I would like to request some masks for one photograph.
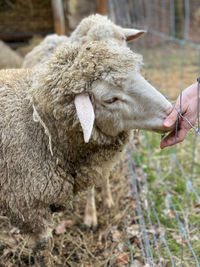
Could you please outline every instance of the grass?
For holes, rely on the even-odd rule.
[[[144,74],[149,81],[154,84],[154,86],[164,93],[172,101],[176,99],[180,92],[180,90],[185,88],[194,82],[195,82],[199,72],[199,54],[198,50],[192,47],[188,46],[181,48],[178,44],[168,43],[163,44],[152,49],[135,49],[144,56]]]
[[[161,151],[159,148],[161,136],[157,134],[140,131],[139,140],[136,152],[133,152],[133,158],[137,168],[142,168],[147,178],[147,184],[143,183],[142,187],[147,187],[140,196],[143,204],[143,213],[147,226],[147,230],[152,228],[148,219],[148,213],[149,211],[153,228],[157,229],[159,226],[153,210],[150,206],[151,200],[154,204],[155,210],[160,222],[160,232],[165,233],[165,237],[173,258],[175,266],[196,266],[195,260],[189,247],[185,239],[182,234],[181,223],[185,230],[190,243],[195,252],[198,259],[200,262],[200,234],[199,230],[200,226],[200,208],[199,201],[189,186],[181,171],[172,157],[172,152],[176,154],[176,158],[180,163],[187,177],[192,180],[193,187],[200,197],[200,141],[198,135],[194,144],[194,131],[191,130],[184,142],[173,147],[171,151],[167,148]],[[136,46],[136,50],[144,55],[144,67],[143,72],[147,79],[164,94],[168,96],[173,103],[179,94],[181,89],[183,89],[195,82],[199,71],[199,58],[198,51],[188,46],[183,49],[178,46],[171,43],[165,43],[155,48],[145,49]],[[172,266],[167,250],[163,244],[161,236],[157,234],[158,245],[161,256],[165,260],[163,265],[168,267]],[[158,254],[153,247],[154,242],[152,235],[149,235],[154,253],[154,260],[159,266],[159,258]],[[148,202],[148,212],[145,207],[145,198]],[[173,206],[167,198],[169,192]],[[179,221],[173,208],[174,206],[178,215]],[[193,152],[195,156],[193,161]]]
[[[199,229],[200,225],[200,215],[195,207],[198,201],[195,195],[190,190],[187,195],[187,187],[186,182],[177,166],[171,160],[171,152],[167,149],[159,152],[157,151],[160,141],[160,136],[151,133],[141,132],[142,141],[137,148],[137,152],[139,156],[133,155],[135,164],[139,166],[141,164],[146,167],[142,169],[148,174],[147,182],[148,180],[146,198],[149,202],[154,201],[155,209],[161,225],[161,232],[165,232],[166,240],[177,267],[178,266],[183,252],[183,266],[187,266],[188,262],[184,259],[190,259],[191,266],[195,266],[194,258],[184,238],[182,242],[182,235],[180,226],[172,206],[166,197],[168,192],[170,193],[172,202],[178,214],[180,221],[185,228],[187,235],[194,250],[200,262],[199,248],[198,244],[200,237]],[[190,178],[191,172],[191,164],[192,160],[191,155],[192,150],[191,146],[193,140],[193,136],[191,133],[184,142],[186,143],[177,146],[176,151],[177,159],[181,162],[187,176]],[[194,164],[193,186],[199,195],[200,193],[199,180],[200,169],[199,164]],[[167,255],[160,236],[157,236],[161,255],[166,259]],[[150,217],[154,228],[158,227],[154,211],[150,208]],[[144,216],[146,219],[147,229],[151,227],[147,219],[147,213],[144,208]],[[197,145],[196,157],[195,162],[199,163],[199,150]],[[188,228],[186,228],[186,216],[187,210],[188,208]],[[171,262],[166,265],[167,266],[171,266]],[[148,143],[143,142],[145,139]],[[149,149],[151,152],[149,155]]]
[[[161,138],[160,136],[152,133],[142,132],[141,135],[142,141],[138,147],[139,158],[135,154],[133,157],[136,165],[142,162],[143,168],[148,176],[148,188],[146,197],[148,201],[152,200],[155,204],[155,209],[161,224],[162,231],[165,231],[165,236],[170,250],[175,262],[175,266],[179,266],[182,257],[183,259],[183,266],[188,266],[189,262],[191,266],[196,266],[191,252],[185,240],[182,241],[182,235],[179,223],[172,207],[166,200],[167,191],[171,196],[171,200],[178,214],[181,224],[185,226],[188,211],[188,228],[185,228],[191,244],[200,262],[200,250],[198,244],[200,237],[199,229],[200,223],[200,214],[195,205],[199,202],[195,195],[190,189],[187,194],[187,183],[181,172],[172,158],[170,150],[166,149],[162,151],[158,150]],[[172,149],[176,154],[177,159],[183,167],[185,173],[189,179],[191,178],[193,146],[194,142],[194,133],[191,131],[184,143],[177,145],[177,147]],[[193,172],[192,179],[193,185],[197,193],[200,195],[200,168],[199,161],[200,149],[198,136],[195,149],[195,159],[193,165]],[[165,249],[162,245],[162,239],[159,237],[160,254],[166,258],[166,253]],[[154,227],[157,225],[155,215],[151,209],[151,217]],[[165,266],[171,266],[171,262],[170,262]],[[146,219],[147,227],[149,222]]]

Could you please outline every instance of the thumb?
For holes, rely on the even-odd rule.
[[[163,125],[165,128],[171,128],[169,127],[173,126],[177,119],[177,111],[174,107],[171,113],[170,113],[168,117],[164,120]]]

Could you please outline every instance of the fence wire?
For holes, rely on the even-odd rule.
[[[127,154],[127,159],[133,194],[137,204],[137,209],[133,212],[139,216],[140,238],[140,247],[143,257],[143,262],[149,266],[200,266],[200,163],[200,141],[199,99],[197,102],[197,125],[193,125],[181,112],[183,103],[182,90],[194,82],[200,73],[200,0],[109,0],[109,15],[114,22],[124,27],[143,29],[147,30],[148,34],[134,42],[131,48],[144,56],[145,66],[143,72],[145,77],[173,103],[180,94],[180,110],[177,110],[177,122],[175,134],[176,141],[179,124],[179,119],[185,120],[192,129],[188,137],[183,144],[168,148],[163,151],[159,150],[159,135],[143,132],[139,137],[139,145],[130,144]],[[200,79],[196,93],[199,98]],[[138,180],[138,175],[144,178]],[[134,265],[134,254],[132,261]]]

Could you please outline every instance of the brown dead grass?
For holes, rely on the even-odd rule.
[[[99,223],[96,232],[86,229],[83,224],[83,218],[86,200],[86,195],[84,192],[75,198],[72,209],[64,212],[57,212],[53,213],[54,229],[53,239],[49,245],[48,249],[41,249],[34,253],[32,249],[26,247],[24,236],[19,233],[17,234],[15,229],[12,228],[7,217],[0,217],[0,227],[1,231],[0,238],[0,266],[35,266],[36,263],[42,266],[83,266],[87,267],[96,266],[130,266],[130,244],[133,248],[134,252],[138,251],[135,256],[140,258],[139,245],[137,237],[131,239],[129,248],[127,244],[130,236],[126,231],[127,227],[133,228],[138,230],[137,219],[133,220],[133,213],[136,206],[135,200],[130,191],[129,180],[126,170],[119,167],[113,172],[112,185],[112,192],[115,204],[114,208],[108,211],[102,208],[102,200],[100,190],[97,190],[96,198],[98,218]],[[61,230],[57,231],[59,226]]]
[[[189,86],[196,81],[199,71],[199,55],[198,50],[188,45],[183,47],[179,45],[166,42],[165,43],[153,48],[138,49],[138,52],[144,56],[144,70],[143,68],[144,75],[155,87],[168,97],[171,101],[175,101],[178,96],[182,90]]]

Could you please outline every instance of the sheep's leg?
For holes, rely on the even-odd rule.
[[[92,230],[96,230],[97,226],[97,216],[96,212],[95,197],[95,190],[93,186],[92,188],[88,190],[87,197],[87,201],[85,211],[84,220],[84,224],[88,227],[94,229]]]
[[[109,209],[114,206],[114,202],[112,196],[110,188],[109,177],[105,177],[107,178],[103,180],[102,187],[102,197],[104,205],[105,208],[109,208]]]

